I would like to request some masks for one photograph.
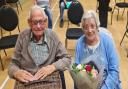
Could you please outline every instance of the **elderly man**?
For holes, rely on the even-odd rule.
[[[60,77],[60,73],[59,71],[67,69],[69,66],[71,61],[71,57],[68,55],[66,50],[62,44],[59,40],[57,36],[54,32],[47,29],[47,16],[46,16],[44,11],[41,7],[37,6],[33,6],[29,13],[28,22],[30,28],[25,30],[19,35],[15,48],[14,55],[13,55],[11,63],[9,67],[9,76],[17,80],[15,87],[15,89],[32,89],[29,87],[32,87],[34,89],[51,89],[52,86],[52,89],[62,89],[62,85],[61,83],[62,81]]]

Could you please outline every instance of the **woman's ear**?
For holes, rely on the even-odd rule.
[[[99,26],[96,26],[97,32],[99,32]]]

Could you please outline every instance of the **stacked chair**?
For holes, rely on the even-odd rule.
[[[83,15],[84,11],[82,6],[80,2],[76,1],[73,1],[71,5],[68,10],[67,14],[68,18],[68,24],[66,33],[65,46],[67,49],[68,43],[67,44],[68,40],[75,40],[79,38],[79,37],[83,35],[82,27],[81,29],[80,27],[74,28],[76,27],[73,28],[69,27],[70,22],[73,24],[77,25],[78,27],[81,21],[81,19]]]
[[[0,51],[3,50],[4,50],[4,51],[7,56],[5,49],[12,48],[15,46],[18,35],[19,34],[16,34],[12,35],[11,32],[12,31],[18,26],[18,22],[18,18],[17,14],[14,9],[9,6],[5,5],[4,4],[1,8],[0,6],[0,30],[1,34],[0,41]],[[0,53],[0,61],[2,69],[3,70],[4,70],[4,66],[2,62],[1,55]],[[4,36],[3,31],[4,29],[5,31],[10,33],[10,35],[6,36]],[[20,32],[19,28],[19,26],[18,29]]]
[[[128,2],[124,1],[126,0],[121,1],[123,0],[117,0],[119,1],[115,0],[115,4],[111,15],[111,23],[112,25],[113,14],[116,9],[117,9],[118,13],[117,11],[117,19],[118,21],[119,11],[120,9],[124,9],[123,10],[122,16],[124,13],[125,9],[127,9],[128,7]]]
[[[125,37],[128,37],[128,10],[127,13],[127,18],[126,29],[124,34],[121,40],[120,45],[122,45],[122,43]]]
[[[20,2],[20,0],[6,0],[6,3],[12,6],[15,5],[18,13],[19,15],[19,5],[22,11],[22,6]]]
[[[124,34],[121,40],[120,45],[122,45],[123,41],[127,36],[128,39],[128,10],[127,13],[127,18],[126,29]],[[128,56],[128,48],[126,48],[127,54],[127,58]]]

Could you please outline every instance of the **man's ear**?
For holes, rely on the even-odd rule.
[[[30,19],[26,20],[28,21],[29,26],[31,26],[31,20]]]
[[[30,19],[26,20],[29,22],[27,23],[30,23]]]

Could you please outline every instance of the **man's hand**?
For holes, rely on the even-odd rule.
[[[37,72],[34,77],[34,80],[43,79],[55,71],[56,69],[54,65],[47,65],[49,66],[43,67],[39,70]]]
[[[25,70],[19,70],[15,72],[14,75],[15,78],[22,82],[26,82],[33,81],[33,75],[27,71]]]

